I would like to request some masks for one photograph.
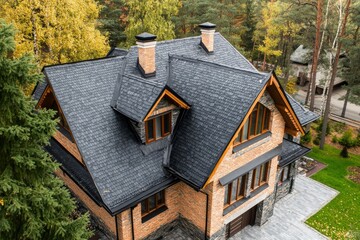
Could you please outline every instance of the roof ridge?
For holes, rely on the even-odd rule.
[[[218,67],[222,67],[238,71],[245,72],[258,75],[264,77],[268,76],[272,73],[262,73],[258,71],[257,72],[249,70],[250,69],[236,68],[228,65],[217,63],[211,62],[185,56],[174,54],[169,54],[169,60],[171,60],[171,58],[174,58],[186,61],[193,62],[204,63],[202,64],[210,65]]]
[[[220,37],[224,39],[223,40],[227,42],[240,56],[248,63],[249,63],[249,65],[257,72],[261,72],[259,71],[258,71],[248,59],[243,56],[244,55],[240,53],[227,39],[220,33],[219,32]]]
[[[115,58],[123,58],[126,56],[114,56],[106,57],[105,55],[105,57],[90,59],[83,60],[72,62],[56,64],[47,65],[42,68],[42,70],[43,72],[45,68],[58,67],[58,66],[60,67],[68,65],[73,65],[86,62],[100,61],[107,60],[111,60]]]
[[[123,76],[127,77],[133,80],[140,81],[142,83],[156,87],[161,88],[165,87],[160,85],[166,85],[164,84],[160,84],[160,82],[153,81],[149,81],[149,79],[144,79],[135,75],[126,73],[124,73]]]

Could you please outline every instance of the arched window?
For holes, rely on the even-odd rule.
[[[269,130],[270,116],[271,113],[269,109],[268,109],[264,106],[262,104],[258,103],[253,110],[249,117],[246,121],[244,125],[241,129],[238,135],[234,141],[234,145],[237,145],[242,143]]]

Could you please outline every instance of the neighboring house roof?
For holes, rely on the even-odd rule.
[[[299,157],[303,156],[307,153],[310,152],[310,149],[294,142],[284,139],[282,145],[282,150],[280,155],[281,157],[279,161],[279,166],[282,167],[287,165],[293,162],[299,158]]]
[[[114,214],[138,202],[143,198],[173,183],[175,179],[166,169],[187,181],[197,188],[201,188],[257,97],[272,75],[258,72],[233,46],[218,33],[215,33],[215,49],[213,54],[207,54],[199,44],[201,37],[194,37],[161,42],[156,43],[156,76],[144,79],[137,67],[137,47],[131,47],[127,55],[44,67],[44,72],[66,119],[89,173],[104,204]],[[164,89],[170,89],[192,107],[178,122],[174,140],[168,137],[154,143],[144,145],[139,141],[128,120],[143,121]],[[301,116],[306,116],[305,111],[290,100],[295,112]]]
[[[297,116],[302,126],[304,126],[311,122],[312,122],[320,118],[320,115],[307,109],[293,98],[290,94],[287,93],[287,97],[289,100],[291,105],[296,113]]]
[[[312,51],[312,49],[307,48],[303,45],[301,45],[290,55],[290,59],[293,63],[294,62],[302,64],[308,64],[310,61],[311,56],[310,55]]]

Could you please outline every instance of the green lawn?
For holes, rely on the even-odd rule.
[[[332,239],[349,239],[351,235],[353,236],[357,236],[356,239],[360,239],[360,185],[353,182],[345,177],[348,175],[347,168],[349,166],[360,166],[360,156],[356,155],[350,155],[350,158],[343,158],[339,156],[340,150],[330,146],[326,145],[324,150],[320,150],[318,147],[314,147],[308,156],[328,165],[327,167],[316,174],[312,176],[312,178],[341,192],[328,204],[317,213],[306,221],[306,223],[320,232]]]

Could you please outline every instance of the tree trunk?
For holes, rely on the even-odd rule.
[[[311,87],[310,102],[310,110],[313,111],[314,109],[315,97],[316,77],[318,63],[320,47],[320,41],[322,18],[322,12],[323,0],[317,0],[317,10],[316,29],[316,33],[314,49],[312,67]]]
[[[264,55],[262,67],[262,71],[265,71],[266,61],[266,53],[264,53]]]
[[[285,64],[284,62],[285,70],[284,87],[285,89],[287,84],[287,83],[289,79],[290,71],[290,54],[292,46],[293,39],[290,35],[287,44],[286,51]]]
[[[319,147],[322,149],[324,148],[325,138],[327,127],[328,122],[329,120],[330,106],[331,102],[331,98],[333,90],[334,81],[336,76],[338,63],[342,45],[342,43],[339,39],[343,37],[345,32],[347,20],[349,14],[349,10],[351,2],[351,0],[347,0],[347,2],[345,10],[345,14],[342,26],[341,32],[338,41],[336,54],[335,59],[333,65],[331,78],[329,87],[324,116],[322,129],[320,143]]]
[[[351,90],[352,89],[348,88],[345,96],[343,108],[342,110],[341,117],[345,117],[346,110],[347,106],[348,100]]]

